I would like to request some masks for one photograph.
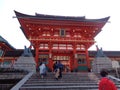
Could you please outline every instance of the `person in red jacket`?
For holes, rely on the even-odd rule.
[[[100,73],[100,74],[102,77],[99,83],[99,90],[117,90],[117,88],[113,81],[111,80],[107,77],[108,73],[109,72],[105,69],[102,69]]]

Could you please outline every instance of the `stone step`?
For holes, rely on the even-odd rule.
[[[71,85],[69,86],[76,85],[78,86],[79,85],[99,85],[96,83],[86,83],[88,82],[84,83],[77,83],[75,82],[71,83],[73,82],[69,83],[68,82],[66,83],[62,83],[64,82],[58,83],[60,82],[54,83],[51,82],[47,83],[27,83],[22,86],[32,86],[30,85],[35,86],[58,86],[56,85],[61,86],[66,86],[66,85],[68,86]],[[117,87],[118,85],[119,87],[120,83],[116,83]]]
[[[62,85],[62,84],[69,85],[67,84],[73,85],[71,84],[75,85],[73,84],[83,85],[81,84],[88,85],[97,85],[97,82],[89,81],[69,81],[57,80],[59,81],[55,80],[47,80],[49,81],[43,80],[44,81],[40,80],[41,81],[37,80],[39,81],[36,80],[34,81],[28,81],[23,85],[30,85],[32,83],[34,85],[45,85],[43,84],[47,85],[51,84],[50,85],[54,84],[52,85],[57,85],[58,83]],[[119,85],[120,85],[120,82],[117,82],[114,84]]]
[[[80,79],[84,80],[82,79],[86,80],[90,80],[90,78],[86,77],[79,77],[75,76],[73,77],[67,76],[69,77],[62,76],[62,79]],[[55,76],[47,77],[49,76],[43,78],[47,79],[51,79],[56,77]],[[41,77],[39,76],[35,78],[29,78],[32,79],[41,79]]]
[[[14,84],[0,84],[0,90],[9,90],[13,85]]]
[[[69,82],[75,82],[73,81],[81,82],[85,81],[90,82],[96,82],[94,80],[86,79],[88,78],[84,79],[74,78],[60,78],[62,79],[58,79],[58,81]],[[51,78],[44,78],[32,79],[32,78],[27,81],[30,82],[42,82],[47,81],[45,82],[50,81],[55,81],[57,80],[53,77]]]
[[[89,73],[85,73],[81,72],[83,73],[79,72],[75,73],[76,72],[69,72],[71,73],[67,72],[69,73],[64,72],[61,74],[69,76],[74,75],[80,76],[78,75],[83,76],[88,76]],[[46,74],[53,75],[54,75],[54,72],[49,72]],[[40,74],[39,73],[38,71],[36,74],[33,74],[33,77]]]
[[[62,79],[77,79],[78,81],[78,79],[82,80],[80,79],[85,80],[83,79],[87,80],[89,80],[91,79],[87,76],[89,75],[82,75],[70,74],[71,75],[67,74],[63,74],[62,77],[63,75]],[[30,79],[40,79],[40,75],[38,73],[37,75],[33,75]],[[44,78],[49,79],[50,79],[55,77],[54,74],[46,74],[48,75]]]
[[[77,85],[75,86],[86,85],[99,85],[96,83],[75,83],[77,82],[73,83],[61,83],[58,82],[54,83],[33,83],[29,84],[31,83],[25,84],[22,86],[32,86],[30,85],[35,86],[72,86]]]
[[[24,85],[19,89],[22,90],[98,90],[98,85],[96,84],[97,85],[92,84],[94,85],[88,84],[90,85],[86,84],[88,85],[81,84],[83,85],[77,84],[79,85],[68,85],[70,84],[66,85],[62,84],[64,85],[53,85],[55,84],[49,85],[36,85],[32,84],[34,85],[30,84],[32,85]],[[117,85],[117,87],[120,88],[120,85]],[[120,89],[118,89],[118,90],[119,90]]]
[[[64,83],[93,83],[93,81],[61,81],[63,80],[59,81],[51,81],[47,80],[49,81],[28,81],[25,83],[46,83],[44,84],[49,83],[57,83],[55,82]]]
[[[90,86],[92,85],[87,86],[89,85],[85,85],[79,86],[75,85],[73,86],[30,86],[26,87],[26,85],[24,88],[24,86],[19,89],[22,90],[98,90],[98,86],[94,85]]]
[[[84,81],[82,80],[89,81],[94,81],[89,79],[89,78],[62,78],[58,80],[62,80],[67,81],[65,80],[72,81],[70,80],[77,81]],[[46,78],[42,78],[38,77],[40,78],[32,79],[33,78],[29,79],[29,81],[42,80],[54,80],[55,78],[56,77]]]

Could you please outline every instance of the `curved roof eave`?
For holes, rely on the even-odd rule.
[[[60,16],[50,15],[40,14],[36,13],[33,17],[33,15],[29,15],[25,14],[15,11],[14,11],[18,19],[19,18],[28,18],[41,19],[54,20],[69,20],[78,21],[82,21],[95,22],[107,22],[110,17],[110,16],[104,18],[96,19],[86,19],[85,16],[78,17],[68,16]]]
[[[24,29],[23,29],[21,25],[20,28],[27,39],[28,39],[28,37],[25,33]]]
[[[107,17],[98,19],[86,19],[87,21],[91,21],[95,22],[93,21],[98,22],[96,21],[101,22],[103,22],[101,21],[106,22],[109,20],[110,16]]]

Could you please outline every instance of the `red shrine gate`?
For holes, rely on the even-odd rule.
[[[82,71],[86,71],[91,68],[88,52],[89,47],[95,43],[94,38],[101,30],[101,28],[105,25],[109,18],[109,17],[104,18],[100,19],[85,19],[85,17],[74,17],[56,16],[48,15],[36,14],[35,16],[23,14],[15,11],[16,16],[18,19],[21,25],[21,28],[24,34],[29,41],[30,41],[34,48],[35,52],[35,60],[38,67],[39,62],[45,62],[49,69],[52,70],[53,64],[56,61],[60,60],[62,64],[69,67],[71,71],[76,70]]]

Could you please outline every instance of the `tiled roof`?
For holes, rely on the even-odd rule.
[[[110,17],[109,16],[104,18],[98,19],[86,19],[85,16],[80,16],[82,17],[78,16],[80,17],[75,16],[77,17],[73,16],[62,16],[50,15],[40,14],[36,13],[35,15],[29,15],[25,14],[15,11],[14,11],[18,19],[19,18],[29,18],[40,19],[53,20],[66,20],[79,21],[86,21],[91,22],[89,21],[96,22],[107,22]]]
[[[18,57],[22,55],[24,51],[24,49],[16,49],[18,50],[8,51],[6,52],[4,56],[7,57]],[[31,51],[33,55],[34,57],[35,55],[35,54],[34,50],[31,50]]]
[[[0,42],[3,42],[8,43],[1,35],[0,38]]]
[[[9,47],[14,50],[15,48],[10,44],[9,44],[7,40],[5,40],[1,35],[0,38],[0,43],[4,43]]]
[[[120,51],[103,51],[104,54],[108,57],[120,57]],[[89,56],[91,57],[95,57],[97,53],[97,51],[89,51]]]

